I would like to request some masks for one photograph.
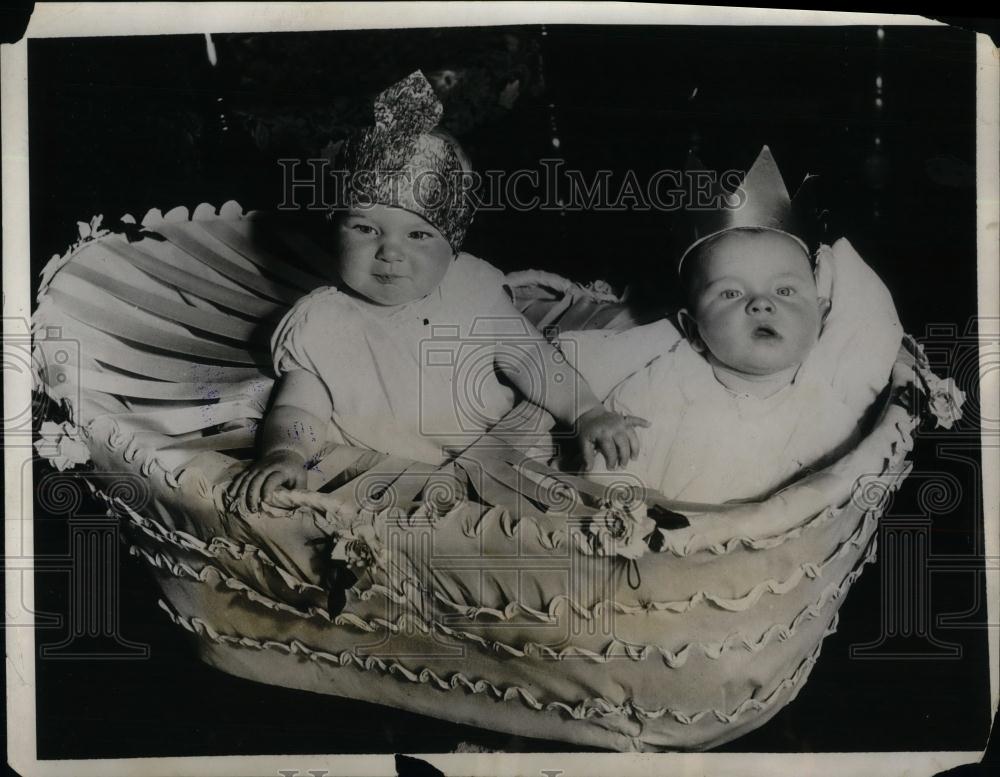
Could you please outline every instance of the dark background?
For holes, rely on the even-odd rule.
[[[32,261],[36,270],[77,238],[76,222],[102,212],[109,223],[122,214],[236,199],[246,207],[272,208],[281,198],[279,157],[310,157],[361,120],[371,95],[420,66],[443,92],[448,128],[463,142],[478,169],[536,168],[540,158],[561,157],[569,168],[635,170],[640,181],[657,169],[680,166],[692,147],[711,169],[747,168],[762,144],[769,144],[792,190],[806,173],[820,174],[823,202],[833,209],[829,237],[847,235],[893,290],[906,330],[926,340],[940,372],[953,374],[969,395],[971,413],[948,434],[927,430],[918,441],[914,472],[883,523],[888,529],[924,515],[930,522],[930,622],[934,638],[894,640],[862,659],[850,657],[850,646],[876,641],[882,630],[882,560],[856,582],[807,686],[770,724],[722,749],[770,751],[959,750],[984,747],[989,721],[980,497],[975,332],[968,328],[976,312],[974,38],[948,29],[888,28],[880,42],[874,28],[751,28],[521,27],[507,29],[214,36],[219,64],[210,66],[203,38],[195,36],[31,41],[29,48]],[[322,752],[451,751],[460,741],[505,750],[578,749],[458,726],[368,704],[259,685],[199,665],[185,637],[156,606],[157,593],[143,567],[126,556],[122,561],[121,625],[125,638],[151,646],[147,660],[38,660],[38,756],[48,758]],[[474,223],[465,247],[506,270],[540,266],[584,281],[600,277],[658,300],[672,295],[666,259],[670,214],[654,213],[483,213]],[[36,509],[36,550],[57,555],[68,550],[66,519]],[[36,601],[41,612],[67,612],[68,580],[56,572],[36,575]],[[954,499],[935,500],[928,490],[943,482],[958,483]],[[59,642],[65,630],[41,628],[38,645]],[[499,98],[514,80],[519,94],[505,107]],[[959,656],[942,658],[940,642],[958,648]],[[882,75],[882,108],[876,107],[876,76]],[[891,650],[922,656],[889,659]]]

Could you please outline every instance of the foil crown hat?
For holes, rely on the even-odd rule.
[[[782,176],[769,149],[765,144],[738,187],[731,191],[724,190],[716,181],[707,207],[688,207],[683,211],[678,229],[680,254],[677,260],[677,269],[680,273],[684,261],[696,247],[713,237],[729,231],[747,229],[774,231],[788,236],[800,244],[807,255],[811,255],[818,225],[811,183],[816,176],[807,176],[793,198],[790,197]],[[703,165],[695,158],[688,158],[688,173],[702,169]]]
[[[443,107],[425,76],[418,70],[380,93],[374,103],[374,125],[354,131],[343,143],[338,154],[338,166],[346,172],[343,195],[339,201],[349,206],[362,208],[376,204],[406,209],[420,216],[439,230],[455,251],[459,250],[467,228],[472,221],[473,207],[465,188],[467,177],[458,151],[447,139],[429,134],[438,124],[443,113]]]

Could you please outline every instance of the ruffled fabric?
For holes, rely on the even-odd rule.
[[[616,716],[655,720],[668,716],[681,725],[691,725],[710,715],[723,724],[735,723],[743,715],[765,712],[790,689],[802,683],[818,659],[820,644],[816,647],[789,677],[783,678],[769,694],[762,698],[748,698],[731,710],[710,709],[687,712],[666,705],[655,708],[646,708],[630,700],[617,704],[602,698],[587,698],[577,701],[552,701],[544,703],[526,688],[515,685],[503,686],[458,672],[443,676],[427,668],[412,668],[398,660],[386,660],[377,656],[362,656],[353,651],[343,651],[336,654],[314,649],[299,641],[259,640],[245,636],[220,633],[202,618],[186,618],[174,612],[162,599],[159,604],[174,623],[205,640],[251,650],[271,650],[338,668],[350,667],[361,670],[386,673],[415,684],[426,684],[440,691],[462,690],[474,694],[487,694],[498,700],[520,702],[531,711],[559,711],[571,719],[584,720],[594,717]],[[834,621],[823,636],[833,633],[837,627]]]
[[[174,559],[166,554],[131,545],[128,552],[143,559],[150,567],[163,573],[230,590],[256,605],[303,619],[313,619],[325,624],[348,628],[369,634],[384,632],[395,634],[416,630],[428,638],[437,635],[474,643],[489,651],[519,658],[534,657],[557,661],[582,658],[592,662],[604,664],[623,657],[635,661],[643,661],[658,653],[670,668],[683,667],[692,651],[699,651],[708,658],[717,659],[728,650],[741,649],[754,653],[764,649],[769,643],[791,639],[802,624],[823,615],[828,605],[842,598],[860,575],[864,565],[875,559],[874,545],[870,547],[862,562],[839,583],[824,588],[818,600],[805,607],[787,624],[772,624],[760,636],[736,632],[717,642],[691,642],[675,652],[656,644],[636,644],[613,638],[600,650],[571,644],[557,650],[546,644],[529,641],[516,645],[450,626],[440,621],[426,620],[411,612],[402,614],[394,621],[383,618],[364,618],[348,612],[333,615],[323,606],[300,607],[269,597],[210,563],[200,568]],[[136,516],[136,527],[151,535],[150,523]],[[205,548],[206,556],[214,556],[210,548]],[[167,540],[171,533],[163,533],[158,536]],[[225,547],[226,552],[233,553],[232,547]]]

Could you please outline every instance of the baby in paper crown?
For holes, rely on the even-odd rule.
[[[645,422],[607,410],[586,384],[579,382],[554,348],[514,308],[499,270],[459,249],[472,216],[469,200],[461,186],[468,167],[458,143],[435,128],[444,108],[419,70],[379,95],[374,107],[375,124],[350,135],[340,151],[340,161],[351,176],[346,183],[347,207],[332,215],[335,249],[331,269],[336,284],[319,289],[299,301],[279,324],[271,342],[275,369],[280,378],[262,429],[260,457],[231,481],[227,494],[238,506],[256,512],[281,488],[304,488],[309,464],[341,445],[433,464],[444,462],[448,446],[466,446],[513,407],[516,391],[574,429],[586,455],[622,450],[633,456],[634,427]],[[531,375],[546,376],[539,385]]]
[[[683,252],[678,269],[687,304],[673,322],[664,320],[618,334],[566,333],[575,340],[579,368],[613,411],[637,414],[650,420],[650,428],[638,430],[641,453],[626,469],[670,499],[710,503],[766,497],[790,481],[836,457],[858,439],[860,421],[887,382],[901,342],[902,330],[890,293],[845,238],[811,253],[793,223],[794,209],[766,146],[744,180],[745,208],[725,213]],[[613,385],[626,363],[644,366]],[[610,469],[624,462],[607,460]]]

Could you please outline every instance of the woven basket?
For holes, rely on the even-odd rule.
[[[172,620],[195,636],[201,658],[221,670],[260,682],[361,699],[499,731],[621,750],[698,749],[712,747],[760,726],[794,698],[808,677],[846,593],[874,552],[873,535],[887,496],[904,479],[918,413],[899,399],[927,392],[935,380],[919,350],[908,340],[868,434],[849,455],[762,502],[717,508],[689,506],[686,526],[658,531],[657,549],[632,558],[595,549],[593,533],[608,491],[575,479],[560,480],[502,440],[487,438],[441,468],[342,447],[309,472],[308,491],[285,493],[280,515],[241,514],[228,508],[222,488],[248,459],[273,380],[266,347],[274,323],[298,297],[319,285],[330,256],[296,221],[247,213],[232,204],[151,214],[124,233],[108,233],[93,223],[80,243],[45,269],[34,322],[38,387],[72,411],[72,422],[45,424],[39,447],[64,467],[85,445],[94,489],[125,522],[131,552],[148,562],[162,589],[161,605]],[[569,328],[634,326],[634,315],[611,297],[547,274],[518,274],[509,278],[517,304],[535,323]],[[331,550],[355,563],[356,582],[342,592],[329,583]],[[114,494],[116,478],[141,476],[150,497],[140,506]],[[79,341],[78,357],[55,359],[56,343]]]

